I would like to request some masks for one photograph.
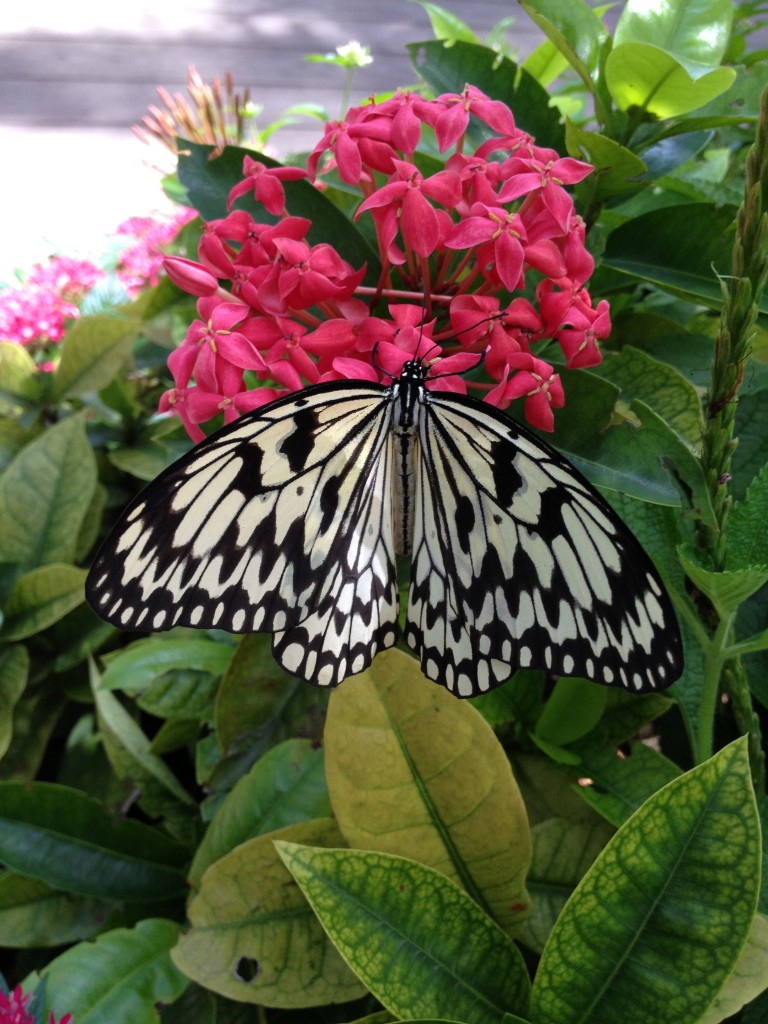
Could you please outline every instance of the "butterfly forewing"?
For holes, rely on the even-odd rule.
[[[95,559],[87,584],[87,599],[104,618],[123,629],[164,630],[176,625],[222,628],[234,632],[272,631],[284,666],[317,682],[334,683],[366,666],[385,640],[394,643],[397,597],[391,518],[391,404],[384,400],[385,388],[360,382],[325,385],[276,402],[213,435],[158,478],[127,511]]]
[[[420,424],[421,459],[407,632],[408,643],[420,653],[423,671],[465,697],[482,691],[507,678],[516,667],[544,668],[558,674],[583,676],[639,692],[667,685],[679,676],[682,665],[679,633],[671,604],[646,553],[601,496],[555,450],[495,409],[461,395],[434,393],[427,401]],[[437,587],[430,576],[437,559],[443,559]]]
[[[97,556],[87,582],[87,598],[102,616],[122,629],[165,630],[177,624],[242,632],[272,631],[274,655],[287,670],[319,685],[334,685],[367,667],[377,652],[396,643],[398,600],[394,551],[414,528],[406,640],[417,651],[424,673],[460,696],[473,696],[503,682],[518,667],[534,667],[643,691],[670,684],[682,669],[679,631],[670,602],[647,555],[599,494],[551,447],[492,407],[461,395],[426,390],[426,369],[415,359],[389,387],[352,380],[324,384],[276,401],[216,433],[159,477],[129,508]]]

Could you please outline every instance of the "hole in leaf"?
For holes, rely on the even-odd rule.
[[[234,972],[237,979],[246,983],[250,983],[258,977],[261,972],[259,961],[250,957],[243,956],[239,958]]]

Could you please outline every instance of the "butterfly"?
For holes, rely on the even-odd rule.
[[[670,685],[682,672],[681,638],[671,602],[648,555],[599,493],[553,448],[503,412],[464,394],[430,389],[430,365],[414,357],[386,384],[347,379],[311,386],[259,408],[211,435],[160,475],[129,506],[97,554],[86,583],[86,598],[101,617],[123,630],[162,631],[177,626],[223,629],[235,633],[271,632],[274,657],[288,672],[320,686],[334,686],[367,668],[377,653],[396,644],[400,610],[395,554],[411,554],[410,585],[403,638],[417,654],[424,674],[461,697],[473,697],[506,681],[518,667],[544,669],[558,675],[584,677],[639,693]]]

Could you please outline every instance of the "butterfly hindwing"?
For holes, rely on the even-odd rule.
[[[285,667],[316,682],[335,683],[368,664],[378,648],[394,644],[397,598],[391,519],[391,404],[384,401],[385,388],[360,382],[332,383],[276,401],[214,434],[154,481],[127,510],[95,560],[88,581],[87,598],[100,615],[122,629],[164,630],[176,625],[222,628],[234,632],[273,631],[275,651]]]
[[[639,692],[668,684],[681,673],[680,637],[671,604],[646,553],[596,490],[550,446],[503,414],[466,396],[435,392],[430,395],[419,425],[420,452],[410,596],[406,639],[420,654],[423,671],[465,697],[481,692],[507,678],[516,667],[544,668],[561,675],[579,675]]]

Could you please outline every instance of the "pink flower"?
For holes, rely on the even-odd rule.
[[[560,408],[564,405],[565,397],[560,379],[549,364],[526,353],[511,355],[507,371],[518,370],[514,377],[504,380],[486,396],[486,401],[502,409],[506,408],[513,399],[525,397],[524,407],[526,419],[534,426],[546,431],[552,431],[554,427],[554,419],[553,408]]]
[[[433,101],[423,101],[415,107],[420,117],[433,127],[441,152],[453,145],[464,133],[468,125],[470,112],[494,130],[504,135],[511,135],[517,131],[512,113],[504,102],[491,100],[475,86],[467,85],[461,95],[453,94],[443,94]]]
[[[29,1004],[32,998],[32,994],[23,995],[21,986],[16,986],[12,992],[6,993],[0,990],[0,1024],[34,1024],[35,1016],[29,1009]],[[49,1024],[71,1024],[72,1019],[71,1014],[66,1014],[57,1022],[52,1011],[49,1016]]]
[[[169,278],[180,288],[190,294],[200,296],[207,296],[212,295],[218,290],[218,280],[211,272],[197,262],[185,258],[175,257],[166,257],[163,261],[163,266]]]
[[[269,168],[264,164],[245,155],[243,167],[244,180],[231,189],[227,202],[227,209],[231,210],[235,199],[252,191],[257,202],[261,203],[270,214],[279,215],[285,212],[285,194],[282,182],[299,180],[308,176],[307,171],[300,168],[290,166]]]

